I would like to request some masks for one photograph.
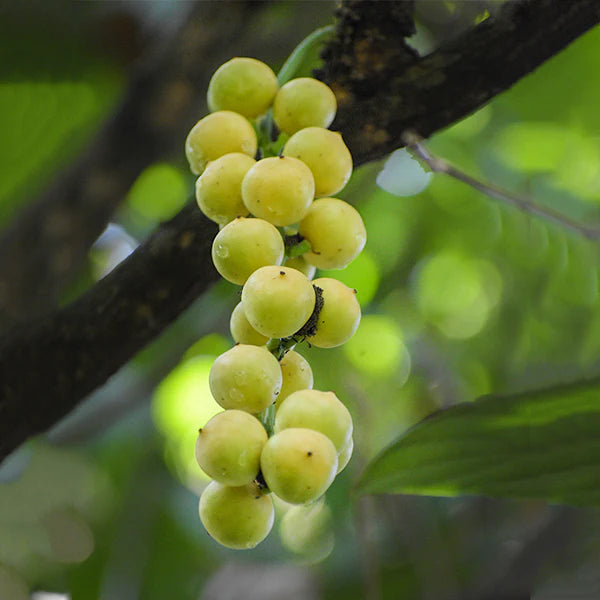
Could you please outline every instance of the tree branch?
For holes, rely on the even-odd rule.
[[[332,127],[342,132],[357,164],[379,159],[404,144],[402,137],[406,130],[414,130],[424,138],[466,116],[531,72],[600,21],[600,3],[595,0],[525,0],[506,3],[502,10],[430,54],[419,59],[398,36],[412,34],[401,0],[380,3],[351,0],[344,3],[339,11],[337,34],[324,53],[325,64],[318,75],[335,89],[340,108]]]
[[[482,193],[494,199],[516,207],[522,211],[557,224],[562,227],[592,240],[600,240],[600,228],[575,221],[565,215],[545,206],[538,204],[531,200],[510,192],[494,185],[475,178],[458,169],[444,160],[432,154],[418,135],[410,131],[405,134],[404,139],[409,150],[421,161],[427,165],[434,173],[442,173],[462,182]]]
[[[73,303],[54,313],[8,331],[0,341],[0,458],[4,457],[31,435],[43,431],[69,412],[86,395],[101,384],[154,338],[219,277],[208,256],[217,227],[203,216],[194,204],[189,205],[170,221],[162,225],[148,240],[113,271]]]
[[[425,136],[458,120],[538,66],[600,20],[600,5],[594,0],[573,0],[567,4],[557,0],[529,0],[507,6],[496,19],[489,19],[427,57],[419,58],[401,39],[413,30],[404,2],[375,3],[347,1],[340,10],[337,39],[329,46],[322,74],[336,89],[341,110],[334,126],[342,132],[358,164],[385,156],[389,151],[403,145],[402,134],[412,128]],[[76,302],[45,317],[11,329],[0,342],[0,460],[30,436],[42,432],[77,405],[85,395],[98,386],[143,347],[217,279],[210,258],[210,246],[215,230],[192,204],[159,230],[116,270],[92,288]]]

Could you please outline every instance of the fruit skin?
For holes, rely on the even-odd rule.
[[[241,195],[241,183],[246,173],[257,162],[251,157],[243,153],[233,152],[222,156],[208,163],[202,174],[196,181],[195,190],[196,199],[200,209],[208,218],[223,226],[239,216],[247,216],[249,212],[243,203]]]
[[[238,217],[223,227],[214,239],[211,252],[214,265],[222,277],[235,284],[243,285],[251,274],[262,266],[273,265],[278,265],[282,262],[285,252],[284,243],[280,233],[273,225],[261,219]]]
[[[269,495],[264,495],[255,484],[237,487],[225,486],[213,480],[204,490],[199,500],[199,513],[201,521],[208,533],[218,542],[222,545],[233,549],[252,549],[267,536],[273,526],[274,518],[274,510],[272,501]]]
[[[239,409],[253,414],[258,413],[274,403],[281,387],[282,377],[278,361],[266,348],[252,345],[238,344],[215,359],[209,374],[209,386],[216,401],[225,409]]]
[[[278,408],[275,416],[274,427],[275,433],[291,428],[306,428],[321,432],[331,440],[336,449],[336,454],[341,451],[351,438],[353,427],[351,415],[345,405],[337,397],[332,391],[327,392],[311,389],[295,391],[282,401]]]
[[[235,410],[227,410],[216,415],[206,423],[204,427],[200,429],[195,448],[195,454],[198,464],[205,473],[220,483],[231,486],[240,486],[250,484],[258,474],[260,466],[260,457],[262,449],[268,438],[266,430],[258,419],[245,411]]]
[[[354,447],[354,442],[352,436],[346,445],[338,454],[338,466],[337,473],[339,473],[346,467],[350,460],[352,456]]]
[[[280,366],[282,373],[282,385],[280,393],[277,398],[275,406],[277,410],[283,400],[291,394],[299,390],[307,390],[313,388],[314,379],[312,370],[307,360],[301,355],[294,351],[288,351],[280,362]]]
[[[277,77],[270,67],[263,62],[253,58],[245,57],[234,57],[219,67],[213,75],[209,83],[207,94],[207,101],[210,111],[227,110],[235,111],[249,118],[254,118],[264,113],[272,103],[278,88]]]
[[[268,342],[269,338],[261,334],[254,329],[247,319],[241,302],[239,302],[232,312],[230,320],[230,330],[232,337],[236,343],[263,346]]]
[[[349,340],[354,334],[360,322],[361,314],[360,306],[356,297],[356,291],[348,287],[338,280],[330,278],[320,278],[313,280],[313,284],[322,289],[323,299],[323,306],[319,314],[315,335],[306,339],[313,345],[320,348],[329,348],[338,346]]]
[[[301,129],[312,126],[327,128],[333,121],[337,108],[336,98],[332,90],[325,84],[317,79],[305,77],[290,80],[280,88],[275,97],[273,104],[273,117],[275,122],[280,130],[291,135]]]
[[[299,234],[311,243],[311,250],[303,255],[304,259],[309,263],[321,269],[343,269],[361,252],[365,245],[367,237],[365,226],[360,215],[356,209],[345,201],[335,198],[320,198],[312,203],[303,219],[299,224]]]
[[[293,268],[299,271],[305,275],[309,280],[313,279],[316,272],[316,267],[308,263],[302,255],[291,258],[289,258],[285,261],[284,265],[288,267]]]
[[[344,187],[351,176],[353,164],[351,155],[340,134],[320,127],[308,127],[298,131],[289,138],[283,149],[283,155],[297,158],[303,161],[310,169],[313,175],[315,183],[315,196],[321,197],[334,195]]]
[[[334,539],[331,510],[322,500],[310,504],[291,507],[281,519],[279,531],[282,544],[291,551],[304,557],[312,563],[321,561],[331,553],[334,545]]]
[[[242,305],[247,318],[251,325],[260,333],[271,338],[282,338],[290,336],[299,330],[306,322],[314,310],[315,300],[315,293],[311,283],[303,274],[294,269],[282,266],[266,266],[258,269],[248,278],[242,290]]]
[[[203,172],[208,162],[216,159],[226,154],[239,152],[254,158],[257,151],[257,136],[252,126],[246,118],[235,112],[223,110],[208,115],[194,125],[187,136],[185,144],[185,151],[191,170],[194,174],[199,175]]]
[[[262,159],[249,169],[242,182],[242,196],[244,204],[252,214],[277,226],[284,226],[296,223],[304,217],[314,197],[315,187],[312,171],[301,161],[292,157],[275,156]]]
[[[303,428],[289,428],[274,434],[266,443],[261,454],[261,472],[270,490],[285,501],[294,504],[304,504],[315,500],[324,494],[334,479],[337,471],[337,453],[331,440],[320,432]]]

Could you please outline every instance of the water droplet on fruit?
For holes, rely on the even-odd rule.
[[[215,254],[220,258],[227,258],[229,255],[229,249],[225,246],[221,244],[217,244],[215,250]]]

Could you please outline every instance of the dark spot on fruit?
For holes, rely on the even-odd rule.
[[[313,452],[312,454],[312,451],[308,451],[307,453],[307,457],[308,455],[309,457],[312,456]]]
[[[285,271],[280,271],[280,275],[283,275],[281,276],[285,275]]]

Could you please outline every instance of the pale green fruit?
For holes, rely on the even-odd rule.
[[[313,345],[320,348],[329,348],[341,345],[350,339],[356,331],[360,322],[361,314],[360,306],[356,297],[356,291],[335,279],[329,278],[318,278],[312,283],[322,289],[323,305],[318,318],[315,334],[307,339]]]
[[[245,411],[235,410],[227,410],[214,416],[199,432],[195,449],[196,460],[205,473],[220,483],[231,486],[240,486],[249,484],[257,477],[260,467],[260,457],[262,449],[268,438],[266,431],[258,419]]]
[[[313,126],[327,128],[332,123],[336,113],[337,105],[336,98],[332,90],[324,83],[313,78],[298,78],[289,81],[280,88],[275,97],[273,104],[273,118],[279,129],[285,133],[292,134],[301,129]]]
[[[303,356],[294,351],[289,351],[280,362],[280,366],[282,373],[282,387],[279,395],[276,401],[276,409],[287,396],[299,390],[311,389],[314,381],[313,377],[313,373],[309,363]]]
[[[324,494],[333,481],[337,472],[337,453],[331,440],[320,432],[302,428],[290,428],[279,432],[271,436],[263,448],[261,459],[261,472],[270,490],[285,501],[295,504],[303,504],[315,500]]]
[[[243,116],[235,112],[225,110],[210,114],[198,121],[190,131],[185,141],[185,151],[191,170],[194,174],[199,175],[203,172],[208,162],[230,153],[242,153],[253,158],[257,151],[257,136],[250,122]]]
[[[269,66],[258,60],[246,57],[235,57],[219,67],[210,80],[207,93],[207,103],[211,111],[230,110],[251,118],[261,115],[270,107],[278,88],[277,77]]]
[[[336,198],[321,198],[312,203],[303,219],[299,225],[299,232],[311,245],[311,250],[302,255],[307,262],[321,269],[343,269],[361,252],[365,245],[367,236],[365,227],[361,217],[357,210],[347,202]]]
[[[215,359],[209,374],[209,385],[214,398],[224,409],[237,409],[252,413],[259,413],[275,402],[281,388],[282,380],[281,370],[277,360],[266,348],[252,345],[238,344]]]
[[[262,219],[239,217],[224,226],[214,238],[212,248],[212,257],[214,265],[222,277],[235,284],[243,285],[251,274],[259,268],[268,265],[278,265],[282,262],[285,252],[283,238],[279,232],[273,225]]]
[[[352,436],[338,455],[338,468],[337,472],[339,473],[346,467],[350,460],[352,456],[354,447],[354,442]]]
[[[308,562],[315,563],[321,561],[331,553],[334,545],[334,537],[331,510],[322,500],[310,504],[291,507],[281,519],[279,533],[283,545],[291,551],[304,557]]]
[[[258,269],[248,278],[242,290],[242,305],[248,320],[255,329],[262,334],[271,338],[284,338],[290,336],[299,330],[306,322],[314,310],[315,302],[315,293],[311,283],[304,275],[297,270],[281,266],[266,266]]]
[[[241,344],[249,344],[259,346],[263,346],[268,342],[269,338],[261,334],[254,329],[245,316],[241,302],[236,305],[233,311],[230,320],[230,332],[235,342]]]
[[[311,171],[302,161],[292,157],[277,156],[265,158],[257,162],[246,174],[242,182],[242,195],[243,201],[248,210],[254,215],[278,226],[284,226],[296,223],[304,217],[314,197],[315,188],[314,181]]]
[[[265,538],[271,530],[274,520],[274,510],[272,501],[269,495],[263,494],[259,488],[253,484],[237,487],[225,486],[213,480],[205,489],[200,497],[199,508],[199,513],[201,521],[208,533],[218,542],[222,545],[233,549],[252,549]]]
[[[338,453],[341,451],[351,437],[353,428],[351,415],[346,407],[337,397],[334,392],[327,392],[311,389],[304,389],[293,392],[279,404],[275,417],[274,428],[275,433],[290,428],[305,428],[319,431],[328,437],[333,443]]]
[[[347,184],[352,172],[352,157],[340,134],[320,127],[308,127],[301,130],[292,135],[286,143],[283,150],[283,155],[297,158],[304,162],[310,169],[313,175],[315,184],[315,195],[319,197],[333,195],[340,191]]]
[[[256,162],[251,156],[238,152],[227,154],[209,162],[201,176],[197,179],[195,189],[197,203],[202,212],[211,220],[221,225],[226,224],[239,216],[247,216],[249,212],[243,203],[241,193],[241,182],[246,173]]]
[[[296,269],[302,273],[310,280],[313,278],[316,272],[316,267],[310,264],[305,260],[303,255],[302,255],[291,258],[289,258],[284,262],[285,266]]]

